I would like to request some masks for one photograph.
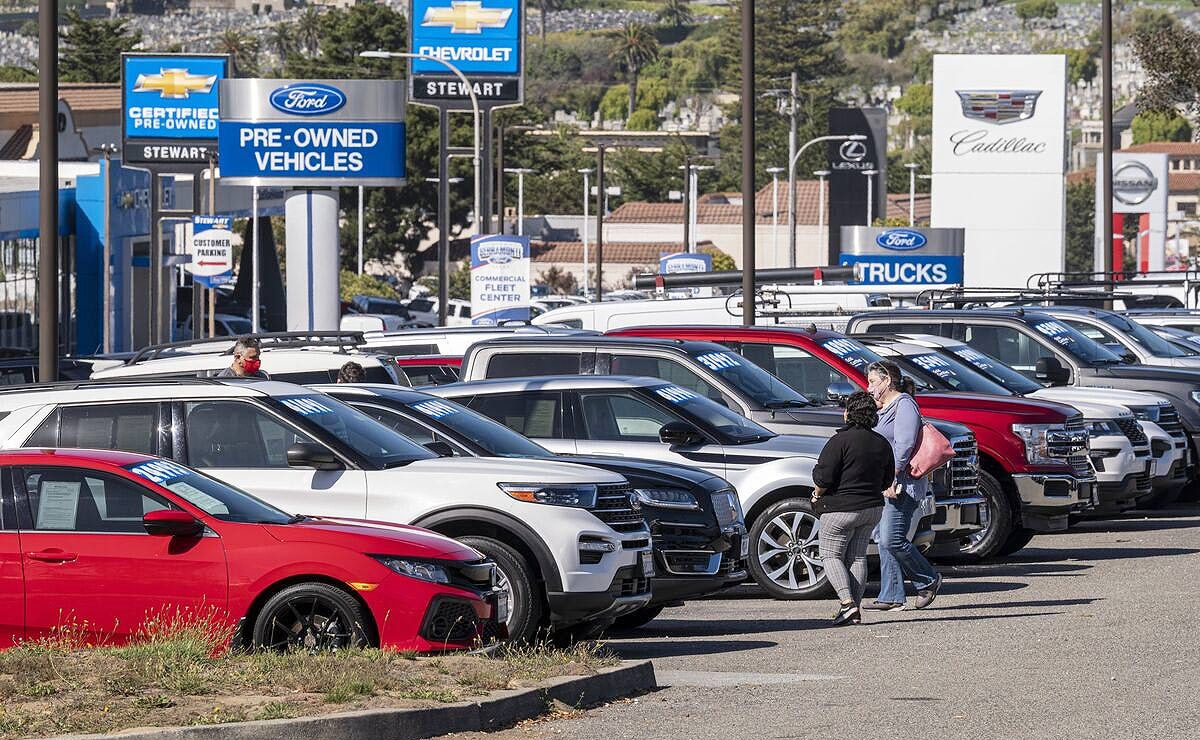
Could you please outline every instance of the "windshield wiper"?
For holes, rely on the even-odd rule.
[[[311,519],[311,517],[306,515],[301,515],[297,514],[292,516],[287,520],[286,524],[294,524],[302,522]]]
[[[772,399],[763,403],[764,408],[769,409],[804,407],[819,405],[810,401],[778,399]]]

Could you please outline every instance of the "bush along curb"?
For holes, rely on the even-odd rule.
[[[60,736],[51,740],[110,740],[117,735],[123,740],[343,740],[350,737],[360,740],[420,740],[450,733],[497,730],[546,713],[555,701],[574,707],[591,706],[658,688],[651,661],[626,662],[619,666],[605,669],[592,676],[569,676],[552,679],[546,685],[534,688],[496,692],[483,699],[425,708],[368,710],[288,719],[269,720],[115,733]]]

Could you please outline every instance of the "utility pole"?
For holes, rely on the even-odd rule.
[[[59,268],[58,257],[58,139],[57,135],[58,69],[58,0],[39,0],[39,210],[39,260],[37,297],[38,301],[39,382],[55,382],[58,378],[58,316],[59,310],[58,277]]]
[[[754,325],[755,315],[755,210],[754,206],[755,184],[755,91],[754,0],[742,0],[741,13],[742,101],[741,121],[742,125],[742,244],[742,291],[743,325],[748,326]]]
[[[1102,22],[1101,35],[1102,57],[1102,157],[1101,178],[1102,198],[1103,272],[1110,273],[1123,269],[1123,258],[1121,264],[1116,264],[1114,251],[1113,196],[1112,182],[1113,154],[1113,143],[1112,139],[1113,117],[1112,5],[1110,0],[1102,0]]]
[[[605,179],[604,166],[605,144],[599,143],[597,154],[597,191],[596,214],[596,290],[597,302],[602,301],[603,291],[603,249],[604,241],[603,228],[605,193]]]

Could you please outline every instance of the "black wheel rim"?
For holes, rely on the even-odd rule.
[[[304,650],[314,652],[338,650],[354,644],[354,629],[343,610],[318,595],[291,599],[278,606],[269,616],[268,628],[264,647],[273,650]]]

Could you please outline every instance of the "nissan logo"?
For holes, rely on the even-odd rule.
[[[854,162],[861,162],[867,155],[867,147],[862,141],[854,140],[847,140],[840,145],[839,153],[843,160]]]
[[[1112,181],[1113,197],[1118,201],[1126,205],[1137,205],[1145,203],[1158,187],[1158,181],[1150,169],[1140,162],[1132,161],[1119,166],[1114,172]]]

